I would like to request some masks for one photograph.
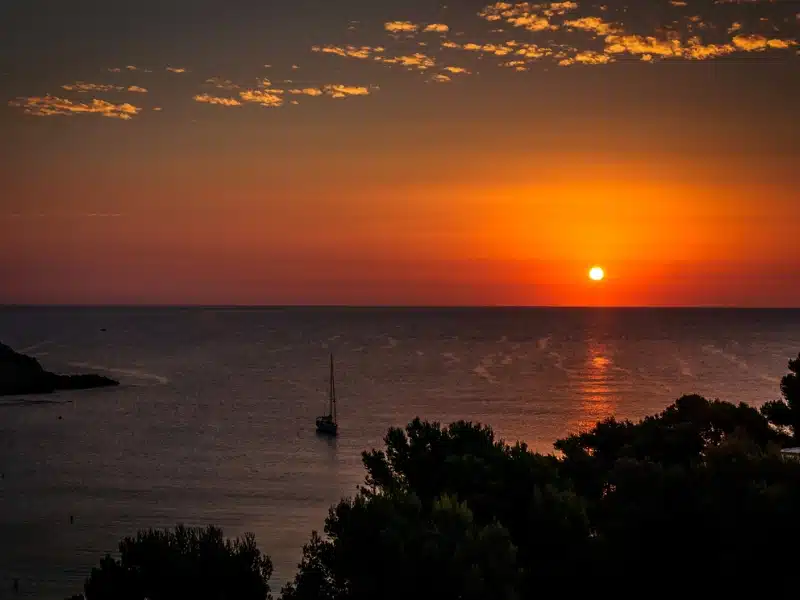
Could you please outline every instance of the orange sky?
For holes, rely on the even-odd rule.
[[[800,132],[794,101],[800,90],[797,17],[782,4],[651,6],[634,14],[586,3],[514,4],[433,10],[421,1],[376,7],[357,2],[326,9],[306,23],[297,18],[307,7],[272,9],[238,0],[241,5],[231,26],[250,46],[214,39],[214,3],[186,6],[198,28],[170,42],[154,2],[118,9],[120,15],[64,11],[83,43],[63,51],[58,61],[43,63],[41,41],[53,36],[50,23],[36,20],[35,5],[0,8],[0,71],[9,106],[2,108],[0,237],[0,303],[672,305],[800,306],[800,238],[796,234]],[[607,281],[593,285],[585,274],[594,263],[607,269]],[[123,16],[138,24],[123,32],[112,30]],[[24,37],[15,26],[28,18],[34,31]],[[525,65],[508,69],[509,55]],[[259,23],[269,41],[257,41]]]

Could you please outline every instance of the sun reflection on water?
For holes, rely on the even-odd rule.
[[[583,367],[583,373],[579,376],[578,387],[578,397],[579,405],[577,413],[568,423],[569,431],[574,432],[587,430],[593,426],[596,422],[612,416],[616,410],[616,400],[613,394],[613,380],[612,371],[613,361],[610,353],[603,344],[590,341],[587,347],[587,355]]]

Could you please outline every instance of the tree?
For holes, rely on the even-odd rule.
[[[329,539],[323,540],[315,533],[304,549],[302,562],[295,580],[283,589],[283,600],[370,600],[376,598],[396,600],[419,597],[444,599],[455,598],[466,600],[517,600],[519,572],[516,561],[516,551],[505,529],[496,524],[484,526],[476,523],[468,506],[449,496],[440,497],[427,511],[416,496],[402,493],[380,494],[361,494],[350,500],[344,500],[332,509],[326,522],[325,531]]]
[[[531,453],[522,443],[510,446],[495,438],[491,428],[461,421],[446,427],[416,419],[404,429],[389,429],[384,448],[363,454],[367,482],[354,500],[345,500],[330,511],[323,538],[314,533],[294,581],[282,591],[285,600],[359,600],[367,598],[434,597],[440,600],[463,598],[525,598],[556,588],[569,595],[590,594],[609,588],[624,595],[655,589],[660,593],[736,594],[755,584],[765,594],[795,590],[793,554],[787,552],[800,534],[800,465],[782,460],[778,449],[787,439],[756,408],[687,395],[659,413],[636,422],[609,419],[586,431],[555,442],[561,457]]]
[[[762,414],[775,426],[788,429],[792,434],[794,443],[800,443],[800,352],[797,358],[789,361],[788,368],[790,372],[783,377],[780,386],[783,401],[773,401],[765,403],[761,409]]]
[[[428,423],[415,419],[404,430],[392,428],[385,438],[386,450],[363,453],[363,459],[367,472],[367,489],[379,494],[398,490],[416,495],[426,508],[443,495],[456,497],[471,510],[477,523],[487,526],[495,522],[506,528],[519,554],[520,562],[528,565],[525,578],[533,587],[562,580],[589,558],[589,526],[583,501],[573,493],[572,482],[560,476],[560,465],[555,456],[545,456],[531,452],[525,444],[506,445],[502,440],[496,440],[490,427],[459,421],[444,428],[438,423]]]
[[[176,598],[190,598],[194,600],[261,600],[270,598],[268,581],[272,573],[272,563],[268,557],[262,555],[252,534],[246,534],[243,539],[226,540],[221,529],[211,526],[204,528],[189,528],[179,525],[173,530],[156,530],[140,531],[135,538],[127,537],[119,545],[120,559],[115,559],[107,555],[101,562],[99,568],[94,568],[84,587],[86,600],[172,600]]]

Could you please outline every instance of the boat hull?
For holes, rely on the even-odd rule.
[[[338,424],[329,417],[321,417],[316,420],[316,428],[318,433],[329,435],[337,435],[338,431]]]

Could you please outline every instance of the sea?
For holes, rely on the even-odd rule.
[[[251,532],[274,563],[273,593],[292,578],[312,530],[322,531],[329,507],[364,483],[361,451],[382,447],[387,428],[405,425],[415,417],[447,423],[462,419],[490,425],[500,439],[525,442],[537,452],[552,453],[554,441],[605,418],[636,419],[658,412],[686,393],[757,405],[780,397],[779,383],[789,360],[800,352],[800,310],[661,309],[197,308],[0,307],[0,341],[39,360],[46,369],[62,373],[99,373],[121,381],[120,387],[0,399],[0,597],[58,599],[81,592],[83,581],[106,553],[114,553],[121,538],[150,527],[219,525],[230,538]],[[314,417],[326,413],[330,354],[334,355],[340,434],[334,439],[316,435]],[[20,592],[10,591],[16,578]]]

